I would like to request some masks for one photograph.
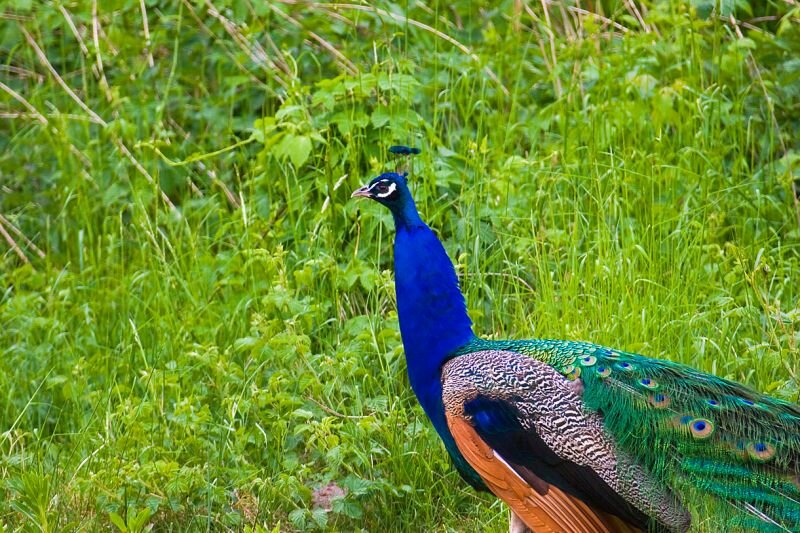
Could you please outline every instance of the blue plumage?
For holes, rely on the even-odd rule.
[[[443,441],[459,471],[474,487],[483,487],[480,479],[461,456],[445,421],[440,374],[443,363],[460,347],[470,342],[474,336],[454,268],[441,243],[433,232],[420,218],[404,177],[396,173],[385,173],[352,194],[356,197],[369,197],[389,207],[394,219],[396,230],[394,249],[395,287],[401,333],[407,364],[409,380],[415,395]]]

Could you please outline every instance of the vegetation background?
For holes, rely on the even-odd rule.
[[[420,146],[411,178],[421,212],[441,236],[458,269],[477,332],[490,337],[546,337],[588,340],[689,364],[796,402],[800,367],[800,4],[795,0],[416,1],[333,4],[297,1],[9,0],[0,11],[0,531],[155,530],[501,531],[508,517],[502,505],[461,483],[408,387],[393,298],[390,216],[378,205],[348,201],[352,189],[395,164],[385,150],[394,143]]]

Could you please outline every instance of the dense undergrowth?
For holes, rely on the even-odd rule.
[[[796,2],[487,2],[332,4],[235,0],[185,1],[38,2],[14,0],[0,8],[0,395],[0,525],[11,531],[264,529],[269,530],[502,530],[507,517],[501,505],[464,487],[408,388],[393,299],[390,217],[377,206],[348,201],[352,188],[394,165],[385,148],[398,143],[422,147],[411,177],[420,209],[456,262],[477,332],[490,337],[549,337],[588,340],[691,364],[794,402],[800,392],[800,212],[796,192],[800,169],[800,10]],[[323,488],[336,497],[325,506]]]

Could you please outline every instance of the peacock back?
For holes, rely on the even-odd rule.
[[[683,365],[588,343],[551,340],[493,341],[475,339],[457,353],[475,370],[475,354],[488,351],[518,354],[546,364],[555,371],[555,380],[563,378],[572,383],[586,414],[600,419],[603,435],[613,441],[615,452],[625,459],[618,460],[617,475],[630,477],[625,486],[647,483],[651,486],[663,486],[683,502],[690,502],[708,522],[702,528],[710,530],[800,531],[800,408],[796,405],[760,394],[740,384],[705,373]],[[518,374],[508,359],[500,370]],[[516,384],[507,386],[518,395],[520,386]],[[494,395],[504,387],[495,385]]]

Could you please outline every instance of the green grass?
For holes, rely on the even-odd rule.
[[[0,17],[0,223],[9,236],[0,242],[0,523],[9,531],[170,530],[502,530],[507,520],[503,506],[464,487],[409,389],[393,300],[390,216],[377,205],[349,201],[350,190],[394,164],[386,155],[389,144],[418,145],[425,152],[413,161],[412,188],[425,220],[438,231],[457,266],[478,333],[491,337],[584,339],[689,364],[795,402],[800,392],[800,209],[793,189],[800,178],[800,11],[788,2],[606,2],[594,4],[519,2],[376,3],[376,9],[226,0],[209,3],[98,2],[96,17],[89,2],[41,3],[13,0]],[[348,492],[327,511],[315,508],[312,491],[333,482]]]

